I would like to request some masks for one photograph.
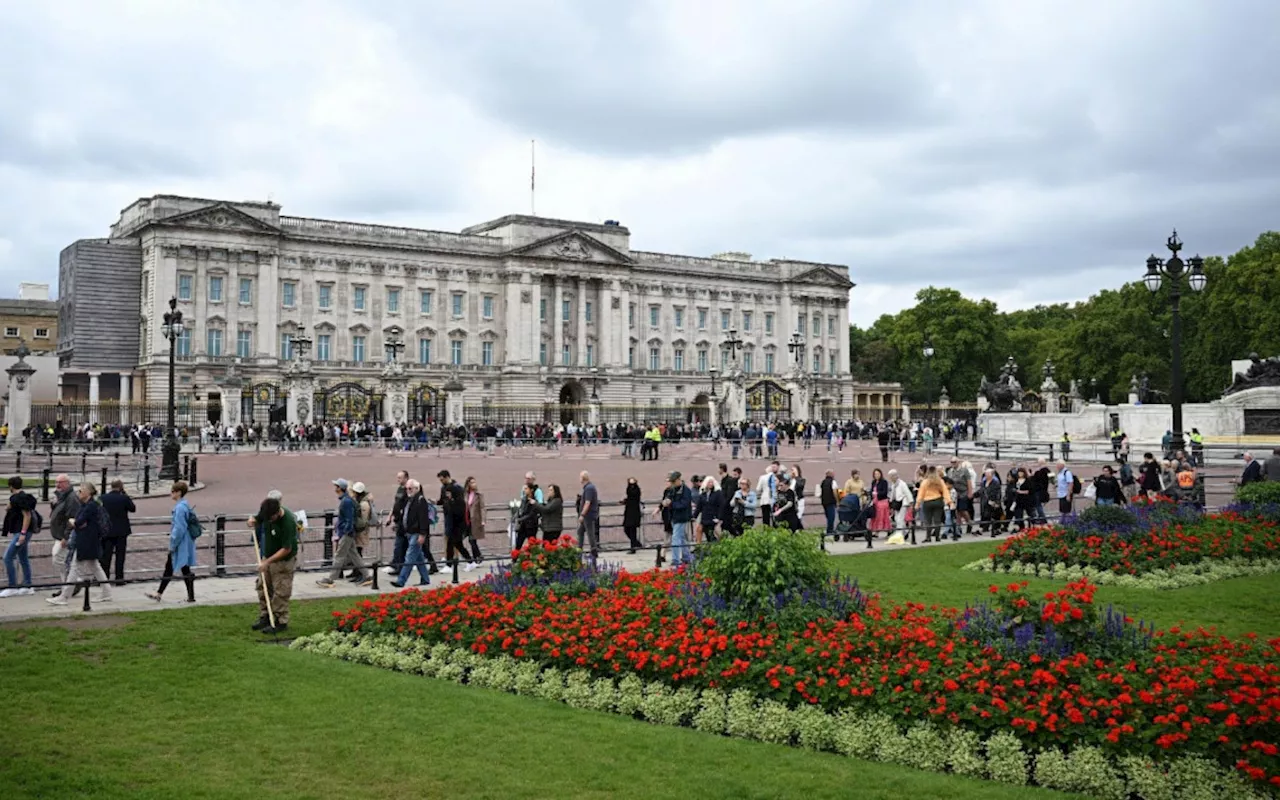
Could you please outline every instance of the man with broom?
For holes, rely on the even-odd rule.
[[[298,545],[298,523],[294,514],[282,506],[279,497],[268,496],[261,504],[258,514],[247,522],[255,538],[255,546],[260,558],[256,585],[260,608],[260,619],[251,627],[269,636],[287,631],[289,618],[289,601],[291,597]]]

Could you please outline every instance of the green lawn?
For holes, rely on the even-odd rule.
[[[986,595],[989,585],[1028,580],[1032,589],[1042,592],[1063,588],[1064,582],[966,571],[959,568],[988,554],[997,544],[988,541],[954,546],[925,548],[876,548],[885,552],[836,558],[839,570],[857,578],[863,591],[880,593],[887,599],[899,602],[908,600],[957,607]],[[1280,588],[1280,573],[1224,581],[1170,591],[1158,591],[1100,586],[1094,602],[1103,607],[1110,603],[1135,618],[1154,623],[1160,628],[1214,626],[1224,635],[1235,636],[1256,632],[1262,639],[1280,636],[1280,618],[1276,617],[1274,596]]]
[[[0,798],[254,798],[370,798],[447,796],[453,798],[780,798],[1030,798],[1065,797],[1059,793],[1007,786],[658,726],[542,701],[351,664],[260,643],[248,629],[257,611],[246,607],[201,607],[90,619],[87,625],[18,624],[0,627],[0,670],[10,735],[0,753]],[[1224,632],[1280,635],[1280,624],[1265,608],[1280,578],[1265,576],[1161,593],[1103,588],[1098,596],[1165,626],[1182,620],[1218,625]],[[984,544],[899,551],[838,558],[839,567],[890,598],[956,605],[983,595],[992,577],[957,569],[992,546]],[[292,626],[299,635],[325,628],[330,610],[347,606],[350,599],[297,604]],[[1037,580],[1046,589],[1061,585]]]

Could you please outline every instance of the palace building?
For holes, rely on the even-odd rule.
[[[184,330],[175,342],[178,404],[190,418],[235,401],[241,421],[283,420],[290,367],[304,355],[316,398],[305,401],[315,419],[346,417],[433,419],[442,415],[444,388],[461,393],[469,418],[538,415],[540,409],[583,406],[595,394],[601,407],[670,409],[708,405],[713,371],[740,371],[757,416],[867,416],[898,401],[892,388],[876,399],[851,385],[847,347],[850,280],[845,266],[781,259],[758,261],[741,252],[699,257],[634,250],[629,229],[612,220],[602,224],[513,215],[450,232],[288,216],[271,202],[238,202],[160,195],[141,199],[125,208],[105,239],[79,240],[61,252],[58,338],[63,402],[150,408],[167,402],[169,345],[162,322],[172,297],[183,316]],[[799,351],[812,408],[794,408],[780,384]],[[404,409],[380,406],[388,358],[409,386]],[[228,397],[228,365],[242,387]],[[798,331],[802,347],[788,348]],[[305,354],[294,345],[309,339]]]

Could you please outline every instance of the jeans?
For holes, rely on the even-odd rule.
[[[20,563],[23,574],[23,587],[30,587],[32,583],[31,567],[28,556],[28,551],[30,535],[23,536],[17,533],[12,533],[4,557],[4,561],[9,588],[17,588],[17,584],[15,564],[15,559]],[[24,540],[19,545],[19,539]]]
[[[826,521],[826,531],[827,535],[831,535],[835,533],[835,528],[837,512],[837,508],[834,504],[828,506],[824,506],[824,510]]]
[[[675,567],[688,562],[689,558],[687,545],[689,530],[689,522],[672,522],[671,551],[671,566]]]
[[[1095,505],[1100,506],[1112,506],[1116,505],[1116,500],[1109,498],[1099,498],[1095,500]]]
[[[406,536],[406,553],[399,573],[397,583],[406,584],[414,569],[418,570],[420,585],[426,585],[430,583],[429,575],[426,565],[423,547],[419,543],[419,536]]]
[[[1047,517],[1043,503],[1036,499],[1032,508],[1028,514],[1028,519],[1031,524],[1043,524],[1047,523]]]
[[[393,551],[393,558],[391,566],[397,569],[401,568],[405,563],[406,555],[409,545],[409,537],[401,532],[396,532]]]

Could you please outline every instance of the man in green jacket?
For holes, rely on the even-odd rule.
[[[259,573],[256,585],[260,609],[260,619],[251,627],[266,634],[277,634],[287,630],[289,618],[289,601],[291,597],[298,550],[298,527],[295,515],[281,505],[280,499],[269,497],[262,502],[258,515],[249,519],[249,527],[258,529],[260,554]],[[268,610],[268,588],[271,613],[274,617],[274,628]]]

